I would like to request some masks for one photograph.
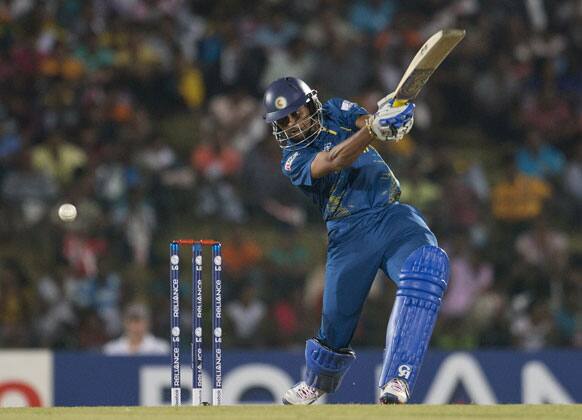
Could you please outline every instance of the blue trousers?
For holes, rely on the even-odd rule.
[[[437,246],[437,240],[426,224],[419,211],[412,206],[396,202],[384,208],[371,210],[335,221],[328,222],[328,250],[321,325],[317,338],[331,348],[337,350],[348,347],[358,323],[362,309],[376,274],[380,268],[386,275],[395,281],[406,258],[416,249],[425,245]]]

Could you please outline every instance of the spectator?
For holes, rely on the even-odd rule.
[[[523,303],[524,307],[521,307],[522,299],[515,299],[513,302],[513,309],[517,312],[512,316],[511,330],[514,340],[514,344],[519,348],[532,351],[541,349],[547,346],[550,340],[553,327],[553,323],[549,306],[547,301],[528,301],[524,295]]]
[[[569,265],[570,269],[561,285],[561,290],[558,291],[560,299],[555,302],[553,307],[556,325],[560,335],[561,340],[560,345],[571,345],[578,348],[582,347],[582,319],[580,311],[580,300],[582,297],[582,257],[579,253],[571,256]]]
[[[560,275],[565,268],[568,260],[568,239],[565,233],[558,230],[549,228],[544,217],[540,217],[533,222],[532,228],[524,232],[517,237],[515,244],[516,251],[524,261],[533,266],[537,269],[545,271],[554,275]]]
[[[351,25],[347,22],[342,14],[343,10],[329,7],[321,4],[320,9],[318,14],[314,15],[305,28],[304,37],[317,49],[321,49],[328,45],[336,39],[341,39],[351,41],[356,41],[360,35],[358,31]]]
[[[0,107],[0,182],[10,163],[23,148],[23,141],[20,134],[17,129],[15,121],[6,119],[4,115],[1,115],[3,110]]]
[[[105,239],[91,235],[81,228],[73,229],[66,233],[63,239],[62,250],[62,254],[69,265],[71,269],[71,274],[76,278],[83,278],[93,276],[98,272],[98,258],[103,255],[107,247],[107,242]],[[70,225],[76,226],[77,220]]]
[[[433,182],[421,172],[421,165],[417,162],[411,162],[406,173],[400,178],[402,193],[402,200],[416,207],[424,213],[430,215],[430,210],[435,207],[436,202],[442,199],[442,190],[440,185]]]
[[[269,54],[267,67],[264,72],[261,84],[263,88],[269,85],[272,81],[290,74],[302,79],[310,79],[315,66],[315,62],[314,58],[310,53],[306,41],[301,38],[291,40],[287,48],[279,50],[274,50]]]
[[[87,161],[87,157],[84,151],[77,146],[73,144],[66,142],[62,133],[54,132],[46,138],[46,143],[35,147],[32,152],[31,158],[34,168],[57,181],[62,185],[66,185],[73,181],[73,175],[76,169],[83,168]]]
[[[275,143],[270,139],[263,139],[251,152],[247,154],[241,174],[243,187],[247,192],[244,198],[246,206],[253,215],[258,218],[265,217],[269,220],[274,220],[286,225],[297,228],[305,224],[307,215],[301,204],[304,199],[287,181],[281,173],[272,171],[277,165],[280,154]],[[269,172],[273,173],[269,176],[264,176]]]
[[[179,91],[185,103],[192,109],[198,109],[203,104],[205,97],[205,86],[204,86],[202,73],[196,63],[192,64],[187,63],[183,58],[179,63],[179,69],[180,73],[179,80]]]
[[[270,316],[271,321],[268,333],[270,344],[280,347],[291,347],[297,345],[305,330],[305,325],[302,321],[302,316],[304,309],[300,287],[294,287],[293,289],[285,293],[278,292],[279,297],[270,308]]]
[[[267,309],[266,305],[257,297],[257,288],[252,283],[248,282],[242,286],[237,299],[227,304],[226,309],[227,321],[232,327],[233,338],[232,343],[235,346],[248,347],[258,347],[262,345],[264,341],[264,325],[266,321]]]
[[[512,223],[531,220],[537,217],[541,214],[544,203],[551,195],[551,188],[549,184],[542,180],[532,178],[518,172],[513,158],[507,160],[504,166],[504,177],[493,186],[491,200],[493,216],[500,221]]]
[[[451,255],[451,271],[448,291],[445,297],[441,311],[443,318],[466,318],[473,310],[476,302],[482,293],[492,285],[494,277],[494,273],[492,265],[482,260],[477,250],[473,249],[466,236],[461,235],[458,239],[455,250]]]
[[[129,195],[127,203],[121,205],[116,208],[112,218],[115,224],[122,230],[125,248],[128,250],[127,260],[139,266],[147,266],[151,256],[151,249],[157,222],[155,211],[151,204],[145,199],[143,190],[139,188],[133,188],[129,191]]]
[[[77,318],[76,309],[71,300],[65,293],[62,273],[60,268],[54,272],[44,276],[38,280],[37,288],[41,313],[36,323],[38,333],[41,346],[51,348],[72,348],[70,334],[77,322]]]
[[[245,231],[239,227],[235,227],[231,233],[231,236],[223,242],[222,254],[224,258],[225,270],[231,282],[238,284],[255,275],[256,268],[261,266],[264,256],[264,251],[260,244],[251,235],[247,235]]]
[[[107,355],[113,356],[130,355],[160,355],[169,354],[169,345],[167,341],[154,337],[150,331],[150,314],[148,308],[143,304],[137,303],[133,303],[126,308],[124,314],[124,332],[122,336],[105,344],[102,351]]]
[[[570,161],[566,164],[566,168],[564,174],[564,184],[566,192],[572,196],[576,205],[580,208],[582,205],[582,142],[579,142],[575,148]]]
[[[257,45],[268,48],[268,49],[281,48],[289,44],[289,42],[297,36],[298,32],[298,28],[296,24],[288,19],[286,19],[283,13],[279,11],[275,11],[273,14],[267,15],[264,21],[260,25],[254,35],[254,41]]]
[[[35,314],[35,294],[30,279],[25,273],[23,268],[16,260],[10,259],[0,260],[0,342],[3,347],[27,347],[35,344],[35,339],[29,326]]]
[[[528,176],[543,179],[550,180],[559,176],[563,172],[565,159],[562,153],[555,147],[543,142],[540,133],[532,130],[530,130],[527,134],[525,147],[521,148],[517,151],[516,160],[519,171]]]
[[[522,102],[521,115],[524,126],[537,130],[545,139],[552,143],[557,144],[571,136],[574,129],[573,118],[573,110],[565,98],[560,96],[551,82],[542,87],[542,91],[532,96],[528,97]],[[552,69],[552,65],[548,62],[544,70],[548,70]]]
[[[228,136],[225,128],[216,130],[212,143],[209,139],[195,148],[192,153],[192,165],[201,178],[197,201],[199,214],[202,216],[217,215],[228,221],[241,222],[245,217],[242,203],[232,182],[234,175],[238,173],[241,166],[241,155],[227,141]]]
[[[467,321],[467,328],[475,331],[478,337],[478,345],[485,347],[506,347],[511,345],[512,338],[509,329],[511,313],[508,310],[509,304],[507,296],[501,284],[502,280],[493,285],[488,290],[483,290],[473,309],[471,318]]]
[[[107,342],[108,338],[105,329],[104,322],[94,310],[81,310],[79,313],[79,321],[76,326],[77,334],[75,334],[77,341],[75,345],[75,349],[83,350],[98,351]]]
[[[51,202],[56,198],[58,191],[58,187],[52,178],[46,176],[31,166],[30,152],[28,150],[21,153],[14,168],[8,173],[1,184],[1,194],[6,207],[4,210],[9,212],[9,214],[5,214],[11,222],[18,226],[32,226],[41,220],[46,214],[50,207]]]
[[[265,255],[266,259],[266,266],[272,280],[272,286],[276,288],[280,293],[298,288],[302,291],[309,267],[309,252],[304,243],[299,240],[299,230],[289,229],[278,244],[269,248]]]
[[[395,13],[396,5],[398,3],[388,0],[358,0],[352,7],[350,15],[351,21],[355,28],[365,33],[375,34],[385,29],[390,23]]]
[[[335,39],[332,43],[326,46],[319,58],[317,69],[313,81],[308,81],[313,85],[319,85],[324,97],[332,92],[336,96],[349,99],[355,99],[353,96],[355,92],[359,92],[366,84],[372,76],[371,67],[365,64],[364,52],[360,49],[355,47],[355,43],[340,39]],[[351,54],[345,54],[346,50],[351,50]]]

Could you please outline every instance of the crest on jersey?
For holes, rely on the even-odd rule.
[[[285,97],[281,96],[280,96],[275,99],[275,107],[278,109],[282,109],[286,107],[287,105],[287,100]]]
[[[285,163],[284,168],[286,171],[290,171],[292,166],[293,161],[296,159],[299,154],[299,152],[295,152],[290,156],[289,157]]]
[[[345,100],[344,99],[341,105],[341,110],[343,111],[347,111],[351,109],[355,104],[355,103]]]

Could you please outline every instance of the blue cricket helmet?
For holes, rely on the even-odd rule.
[[[283,77],[271,83],[266,90],[264,96],[264,104],[266,111],[264,118],[267,123],[271,123],[284,117],[291,113],[296,111],[302,106],[309,102],[314,92],[304,81],[294,77]]]
[[[296,149],[305,147],[313,142],[321,130],[321,110],[322,106],[317,97],[317,91],[310,88],[303,80],[293,77],[283,77],[271,83],[266,89],[263,100],[266,111],[264,118],[267,123],[271,123],[273,127],[273,134],[279,143],[281,148],[292,148]],[[308,118],[310,121],[310,125],[302,129],[299,124],[285,130],[281,128],[277,125],[277,121],[296,111],[306,104],[310,110],[310,114]],[[290,133],[296,133],[291,136]]]

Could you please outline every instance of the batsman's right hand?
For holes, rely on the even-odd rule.
[[[411,129],[414,122],[414,117],[413,115],[415,106],[412,102],[405,105],[397,107],[384,107],[378,110],[374,115],[370,116],[367,122],[368,130],[377,138],[382,141],[400,141]]]

